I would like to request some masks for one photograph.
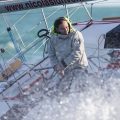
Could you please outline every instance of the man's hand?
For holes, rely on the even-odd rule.
[[[61,76],[63,77],[64,75],[64,68],[59,64],[58,64],[54,66],[54,70]]]
[[[64,70],[60,70],[59,72],[58,70],[58,74],[62,77],[64,77]]]

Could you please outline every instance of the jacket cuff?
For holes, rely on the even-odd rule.
[[[63,65],[66,69],[67,65],[64,60],[61,60],[62,65]]]

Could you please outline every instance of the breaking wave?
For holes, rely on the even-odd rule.
[[[32,102],[34,102],[36,105],[33,107],[30,106],[28,110],[28,114],[22,118],[24,119],[22,120],[119,120],[120,118],[120,113],[119,115],[120,107],[120,99],[119,101],[120,95],[120,71],[108,72],[108,71],[103,74],[100,74],[102,73],[87,76],[85,89],[78,91],[77,90],[75,85],[74,88],[68,92],[62,94],[56,95],[50,97],[48,94],[43,96],[42,99],[38,99],[38,98],[44,94],[38,92],[36,96],[31,96]],[[76,79],[76,84],[77,86],[78,82]],[[39,100],[37,102],[36,99],[37,99]]]

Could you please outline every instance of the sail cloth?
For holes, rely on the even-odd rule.
[[[34,0],[22,2],[16,2],[16,0],[10,0],[10,3],[9,1],[8,3],[9,0],[0,0],[1,1],[7,1],[7,4],[6,3],[1,5],[0,6],[0,13],[5,13],[9,12],[20,11],[24,10],[33,9],[47,7],[60,5],[71,4],[81,2],[94,1],[92,0]]]
[[[105,43],[104,48],[106,48],[111,49],[109,48],[119,49],[120,47],[120,24],[108,32],[106,34]]]

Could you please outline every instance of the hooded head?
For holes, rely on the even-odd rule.
[[[69,33],[74,31],[73,27],[72,27],[71,23],[68,18],[63,17],[59,17],[59,18],[55,20],[53,29],[52,33],[65,35],[69,34]]]

